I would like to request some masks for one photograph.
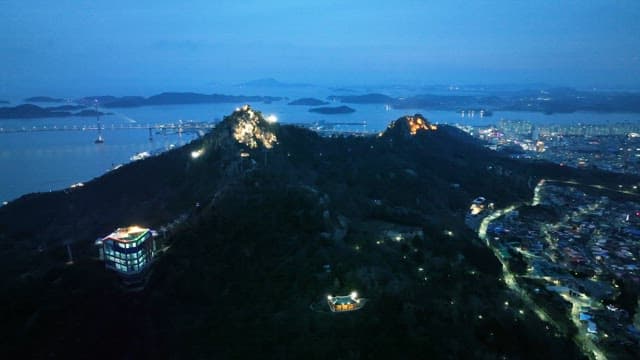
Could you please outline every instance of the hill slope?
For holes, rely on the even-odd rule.
[[[213,132],[181,149],[126,166],[74,190],[26,196],[0,209],[0,253],[6,261],[0,278],[4,348],[30,358],[96,355],[107,358],[139,357],[200,358],[254,358],[256,353],[269,358],[333,357],[338,358],[433,358],[531,357],[574,358],[580,356],[567,334],[555,334],[531,312],[518,313],[520,303],[500,282],[500,264],[462,223],[469,201],[479,195],[489,195],[499,206],[531,197],[530,179],[553,172],[557,177],[606,176],[598,173],[588,174],[551,166],[519,163],[483,148],[478,142],[453,127],[435,127],[419,115],[397,119],[381,136],[324,138],[304,129],[267,123],[257,111],[245,106],[224,119]],[[91,241],[117,227],[135,223],[158,228],[181,217],[167,241],[171,249],[156,262],[147,287],[140,293],[122,293],[113,274],[107,273],[95,256]],[[361,311],[344,314],[330,313],[326,306],[326,294],[346,294],[355,289],[369,301]],[[63,243],[71,243],[77,257],[74,265],[66,266]]]

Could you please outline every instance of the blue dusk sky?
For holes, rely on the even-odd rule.
[[[17,94],[80,95],[91,93],[146,95],[161,91],[199,91],[214,92],[222,86],[263,78],[275,78],[281,81],[327,85],[388,84],[462,84],[541,83],[582,87],[640,87],[640,0],[542,0],[530,1],[504,0],[488,1],[430,0],[362,1],[260,1],[254,0],[162,1],[0,0],[0,96]]]

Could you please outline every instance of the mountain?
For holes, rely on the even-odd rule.
[[[631,92],[589,91],[580,91],[569,88],[553,88],[546,90],[483,91],[479,94],[470,95],[465,93],[450,92],[452,94],[424,94],[407,97],[392,97],[382,94],[375,93],[362,95],[334,96],[327,97],[331,100],[349,104],[387,104],[397,109],[405,109],[458,110],[479,109],[491,111],[527,111],[542,112],[547,114],[560,113],[570,113],[579,111],[598,112],[605,112],[640,113],[640,94]]]
[[[81,109],[85,106],[77,106],[67,105],[55,107],[42,108],[36,105],[27,104],[11,107],[4,107],[0,108],[0,119],[21,119],[42,118],[59,117],[82,116],[96,116],[96,110],[83,110],[76,113],[73,113],[67,110]],[[100,115],[110,115],[110,113],[105,113],[99,112]]]
[[[34,118],[57,117],[61,117],[72,116],[71,112],[51,110],[34,105],[30,104],[25,104],[12,107],[4,107],[0,108],[0,119],[19,119]]]
[[[148,97],[132,96],[117,97],[111,96],[93,96],[87,97],[77,100],[78,104],[83,104],[89,106],[94,104],[95,100],[98,100],[99,105],[103,107],[112,108],[137,107],[148,106],[186,104],[226,103],[259,102],[269,103],[282,100],[282,97],[260,96],[229,95],[215,94],[203,94],[188,92],[166,92]]]
[[[86,108],[86,106],[80,105],[61,105],[59,106],[47,107],[44,109],[51,111],[70,111],[81,110]]]
[[[31,97],[24,100],[26,102],[37,102],[54,103],[58,103],[63,102],[66,100],[60,98],[56,98],[45,96],[34,96],[36,97]]]
[[[484,148],[481,142],[450,126],[435,126],[419,114],[398,118],[379,136],[322,137],[308,129],[266,122],[261,113],[245,105],[222,120],[213,131],[183,147],[121,167],[76,188],[48,193],[26,195],[0,208],[0,255],[3,259],[0,275],[0,347],[14,358],[77,357],[134,358],[250,358],[338,358],[482,358],[581,358],[580,350],[570,341],[572,334],[547,329],[532,311],[515,312],[526,307],[501,281],[501,264],[463,223],[470,201],[480,195],[490,196],[498,207],[531,198],[530,182],[545,176],[602,183],[626,184],[638,179],[594,171],[586,172],[546,163],[523,163]],[[144,291],[131,293],[121,290],[116,277],[97,259],[93,241],[119,227],[133,224],[167,230],[161,246],[167,251],[156,260]],[[361,310],[341,314],[328,311],[327,294],[347,294],[354,289],[368,300]],[[67,265],[67,243],[73,252],[74,262]]]

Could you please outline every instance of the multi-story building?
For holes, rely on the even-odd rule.
[[[145,273],[155,254],[156,250],[156,244],[153,232],[149,229],[136,226],[132,226],[124,228],[119,228],[104,238],[96,240],[96,244],[99,248],[100,256],[104,260],[106,268],[116,271],[120,274],[125,285],[129,285],[138,284],[143,282]]]

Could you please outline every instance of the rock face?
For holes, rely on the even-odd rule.
[[[214,141],[220,145],[225,144],[229,146],[232,140],[251,149],[261,148],[270,149],[277,143],[277,138],[275,132],[275,127],[277,126],[266,121],[261,112],[254,110],[247,104],[242,107],[237,109],[231,115],[224,118],[222,122],[218,125]]]
[[[435,131],[438,129],[436,125],[432,124],[420,114],[414,114],[416,115],[402,117],[391,123],[384,132],[384,136],[391,137],[404,137],[404,138],[413,136],[421,132]]]

